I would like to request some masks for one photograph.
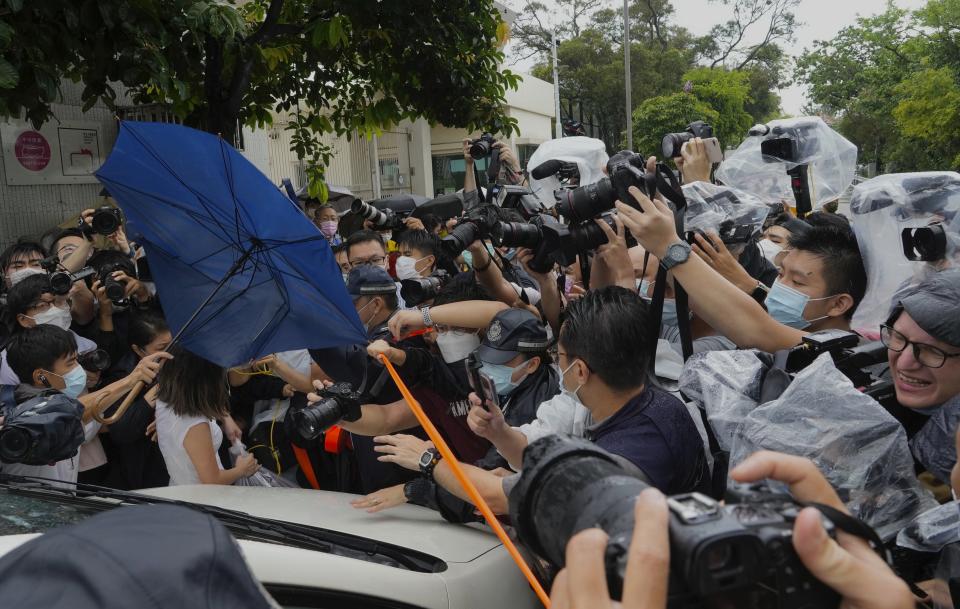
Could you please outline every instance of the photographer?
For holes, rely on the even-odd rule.
[[[685,406],[673,397],[646,383],[649,364],[648,307],[636,294],[617,286],[591,291],[570,306],[559,337],[559,365],[561,369],[561,392],[591,414],[583,433],[600,447],[624,458],[643,471],[653,485],[667,492],[692,491],[707,483],[707,465],[701,437]],[[518,465],[527,437],[511,428],[493,411],[479,430],[487,436],[509,461]],[[494,473],[464,465],[466,471],[496,514],[507,513],[507,496],[517,477],[502,478]],[[405,436],[380,437],[383,459],[417,471],[421,457],[429,447],[427,443]],[[440,460],[432,470],[433,480],[465,501],[470,501],[447,464]],[[478,411],[479,405],[471,411],[471,419]]]
[[[913,609],[917,604],[909,589],[864,540],[844,532],[838,532],[836,542],[825,533],[820,512],[812,506],[800,512],[793,527],[792,544],[803,565],[817,578],[842,596],[841,607],[864,609]],[[670,511],[665,497],[655,489],[647,489],[638,496],[634,512],[635,523],[623,585],[622,608],[627,609],[663,609],[667,608],[668,580],[671,564],[668,524]],[[555,579],[551,593],[552,606],[574,609],[591,609],[614,606],[608,590],[605,563],[608,535],[599,529],[587,529],[572,537],[567,545],[566,566]],[[814,464],[805,459],[771,452],[758,452],[730,472],[740,483],[771,479],[786,483],[796,500],[807,503],[818,503],[848,513],[836,493]]]

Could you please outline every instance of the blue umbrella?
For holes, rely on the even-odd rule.
[[[365,332],[344,285],[341,272],[325,239],[289,198],[283,195],[255,166],[217,136],[178,125],[123,121],[112,153],[96,175],[124,211],[129,237],[144,246],[167,320],[183,347],[226,368],[267,354],[295,349],[327,347],[367,342]]]

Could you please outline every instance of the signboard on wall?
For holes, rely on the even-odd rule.
[[[101,123],[81,121],[48,122],[42,125],[40,129],[34,129],[31,124],[18,121],[0,122],[0,142],[7,185],[70,184],[98,182],[93,174],[103,163],[106,152]]]

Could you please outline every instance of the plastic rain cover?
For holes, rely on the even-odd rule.
[[[750,192],[769,205],[784,203],[795,207],[793,192],[787,170],[803,164],[810,164],[813,181],[811,199],[813,210],[819,209],[823,204],[839,197],[852,183],[856,168],[857,152],[856,146],[829,127],[818,117],[800,117],[770,121],[767,125],[771,131],[765,135],[748,136],[735,151],[724,160],[716,171],[716,177],[726,185]],[[761,141],[790,135],[797,140],[797,158],[791,163],[761,154]]]
[[[921,513],[937,505],[932,495],[921,487],[914,474],[914,467],[905,432],[899,423],[871,398],[859,392],[846,377],[835,368],[829,354],[823,354],[798,374],[779,398],[761,405],[757,403],[765,367],[755,354],[739,352],[712,352],[694,356],[687,364],[681,379],[681,390],[704,408],[721,447],[730,447],[730,467],[734,466],[758,450],[772,450],[811,459],[834,487],[853,514],[875,528],[882,538],[890,539]]]
[[[685,229],[689,231],[701,231],[719,234],[727,242],[743,243],[762,232],[763,224],[771,208],[758,198],[746,192],[725,186],[720,186],[707,182],[698,181],[682,186],[687,202],[684,221]]]
[[[930,274],[948,266],[957,266],[960,235],[960,174],[953,172],[925,172],[885,175],[863,182],[854,188],[850,205],[853,225],[864,260],[868,278],[867,291],[853,318],[853,327],[875,334],[879,331],[878,326],[885,321],[893,307],[906,292]],[[946,235],[946,256],[942,261],[929,262],[908,260],[902,248],[902,234],[904,229],[924,227],[941,221]]]
[[[547,160],[559,160],[577,163],[580,175],[579,185],[583,186],[597,182],[605,177],[604,171],[608,158],[605,145],[602,140],[580,136],[576,136],[546,141],[537,148],[528,160],[527,169],[529,173]],[[551,208],[557,203],[554,193],[562,185],[555,175],[537,181],[531,177],[530,188],[546,207]]]

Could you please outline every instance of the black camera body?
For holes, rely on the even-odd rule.
[[[801,508],[789,495],[774,493],[764,484],[730,488],[725,506],[698,492],[669,497],[671,563],[668,606],[672,609],[729,606],[744,608],[817,608],[838,607],[839,596],[809,573],[796,555],[791,540],[793,523]],[[649,486],[641,471],[583,439],[548,436],[529,445],[524,453],[524,466],[521,478],[509,496],[510,514],[521,541],[541,557],[558,567],[564,564],[568,539],[584,529],[600,526],[610,537],[605,558],[609,591],[614,599],[621,599],[634,520],[635,497]],[[835,529],[828,521],[825,528],[832,537]]]
[[[934,223],[924,227],[904,228],[901,232],[901,240],[904,254],[907,259],[911,261],[936,262],[945,259],[947,252],[947,235],[942,223]]]
[[[109,263],[101,266],[97,273],[99,281],[104,288],[107,296],[114,305],[121,306],[128,304],[126,297],[126,287],[124,283],[112,277],[113,272],[121,271],[127,274],[130,270],[123,265],[118,263]]]
[[[80,403],[57,391],[51,390],[16,406],[4,408],[5,419],[0,431],[0,461],[7,463],[20,463],[30,465],[47,465],[76,456],[84,439],[82,420],[83,407]]]
[[[112,235],[120,228],[123,222],[123,214],[119,208],[108,206],[101,206],[95,210],[91,219],[91,223],[88,225],[81,216],[78,222],[78,227],[88,239],[93,236],[94,233],[106,236]]]
[[[480,137],[470,141],[469,146],[469,153],[473,159],[478,160],[491,156],[492,152],[495,150],[493,146],[497,141],[491,133],[485,132]]]
[[[318,402],[296,411],[292,413],[293,423],[300,437],[306,441],[314,440],[327,430],[342,420],[350,422],[359,420],[362,415],[361,407],[363,395],[355,391],[350,383],[342,382],[316,392],[322,399]]]
[[[466,209],[464,215],[459,219],[457,224],[446,236],[441,239],[441,246],[450,258],[456,258],[476,240],[490,238],[500,221],[496,206],[491,203],[480,202]]]
[[[509,222],[498,223],[492,232],[492,239],[495,245],[503,247],[523,247],[533,250],[534,255],[528,265],[534,272],[545,273],[551,270],[555,263],[565,267],[573,263],[577,255],[576,242],[573,234],[574,228],[566,225],[549,215],[541,214],[531,219],[529,223]],[[605,237],[599,227],[593,226],[603,237],[606,243]]]
[[[429,276],[410,279],[406,279],[401,281],[400,295],[407,306],[417,306],[436,297],[440,291],[450,278],[449,273],[441,269],[437,269]]]
[[[714,137],[713,129],[711,125],[703,121],[694,121],[687,126],[686,130],[682,132],[666,134],[662,139],[661,145],[663,157],[665,159],[680,157],[683,144],[692,139],[697,138],[705,139]]]
[[[55,254],[41,261],[41,267],[48,273],[51,291],[56,295],[62,296],[69,293],[74,283],[93,276],[97,274],[96,270],[90,267],[86,267],[79,270],[75,273],[71,273],[61,269],[60,260]]]
[[[654,177],[646,175],[645,158],[634,152],[625,150],[617,153],[607,161],[607,177],[595,183],[568,190],[561,191],[556,207],[557,212],[571,223],[582,223],[614,208],[614,204],[618,200],[633,207],[638,207],[628,190],[632,186],[639,188],[643,193],[652,198],[656,192],[656,182]]]

